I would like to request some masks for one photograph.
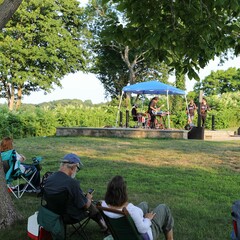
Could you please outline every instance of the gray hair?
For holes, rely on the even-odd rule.
[[[66,168],[71,169],[72,167],[78,165],[76,163],[72,164],[73,163],[69,164],[71,163],[61,162],[60,164],[60,168],[64,168],[62,167]]]

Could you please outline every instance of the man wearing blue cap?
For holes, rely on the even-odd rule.
[[[44,192],[47,194],[56,194],[67,190],[69,197],[68,205],[66,209],[66,213],[71,220],[81,220],[84,215],[89,213],[90,218],[98,223],[102,231],[107,231],[107,227],[95,205],[92,204],[92,194],[88,193],[85,195],[80,187],[80,183],[75,178],[76,174],[83,166],[83,165],[80,159],[76,154],[72,153],[65,155],[61,162],[59,171],[54,173],[46,179],[46,182],[44,186]]]

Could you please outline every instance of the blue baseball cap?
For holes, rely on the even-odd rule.
[[[76,154],[70,153],[68,154],[66,154],[61,161],[61,162],[65,163],[74,164],[79,164],[80,169],[82,166],[83,168],[83,165],[80,159]]]

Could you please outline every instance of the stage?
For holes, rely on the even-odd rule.
[[[133,128],[125,128],[117,127],[119,128],[111,127],[98,128],[84,127],[58,127],[56,131],[56,136],[82,136],[105,137],[109,137],[132,138],[144,138],[167,139],[188,139],[188,132],[190,132],[186,130],[170,129],[155,129]],[[202,140],[222,141],[235,140],[240,140],[240,135],[233,131],[215,130],[217,131],[205,130],[204,132],[204,136]]]
[[[56,131],[56,136],[84,136],[105,137],[111,137],[132,138],[160,138],[181,139],[188,139],[188,131],[184,130],[171,130],[167,129],[165,130],[159,129],[155,129],[133,128],[120,128],[108,127],[101,128],[79,127],[58,127]]]

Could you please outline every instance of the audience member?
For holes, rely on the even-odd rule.
[[[20,161],[20,168],[21,172],[25,175],[27,179],[30,179],[31,178],[33,173],[36,172],[32,180],[31,179],[31,183],[36,189],[35,189],[34,189],[29,185],[26,191],[31,192],[36,192],[34,191],[39,190],[40,184],[40,171],[41,169],[37,167],[33,164],[27,164],[23,162],[27,159],[26,158],[24,155],[20,154],[16,151],[16,160],[19,161]],[[7,151],[15,149],[14,148],[13,145],[13,139],[9,137],[6,137],[2,139],[0,148],[2,157]],[[4,163],[6,162],[4,160],[3,168],[4,166],[4,171],[6,174],[9,169],[9,165]]]
[[[71,153],[66,155],[61,161],[59,170],[48,177],[44,185],[44,192],[47,194],[56,194],[65,191],[69,193],[70,198],[68,202],[68,205],[66,209],[66,215],[70,222],[75,221],[82,220],[82,217],[89,214],[90,218],[97,222],[103,232],[107,231],[107,227],[99,212],[95,206],[92,201],[93,195],[90,193],[85,194],[80,187],[80,183],[74,178],[83,165],[80,159],[77,155]]]
[[[116,176],[108,183],[107,190],[105,196],[105,201],[101,202],[103,207],[107,207],[114,208],[120,210],[124,207],[126,207],[134,222],[139,233],[142,235],[143,239],[155,240],[159,238],[160,232],[164,234],[166,240],[173,240],[173,229],[174,221],[169,208],[165,204],[161,204],[156,207],[153,211],[150,210],[147,203],[143,202],[136,206],[128,201],[127,187],[125,182],[122,176]],[[119,215],[112,213],[104,212],[108,217],[114,218],[118,218]]]

